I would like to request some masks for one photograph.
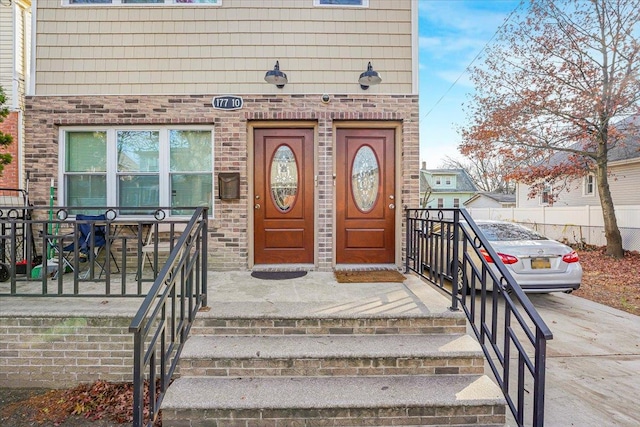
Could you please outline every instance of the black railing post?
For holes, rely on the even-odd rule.
[[[133,389],[133,427],[142,427],[143,422],[144,388],[144,376],[143,372],[144,366],[143,360],[144,350],[141,335],[141,330],[134,331],[134,344]]]
[[[410,211],[407,209],[405,209],[406,238],[405,257],[405,273],[409,272],[410,260],[409,262],[410,255],[414,255],[413,251],[414,247],[412,240],[412,235],[411,230],[412,232],[413,225],[410,221]]]
[[[202,306],[207,306],[208,293],[207,292],[207,282],[208,260],[208,208],[204,208],[202,216],[202,230],[201,237],[202,241],[200,254],[202,261],[201,272],[202,276],[201,283],[201,289],[198,290],[202,293]]]
[[[459,275],[458,277],[459,265],[459,259],[460,229],[459,219],[460,215],[459,208],[453,211],[453,229],[452,256],[451,277],[452,289],[451,296],[452,306],[449,308],[453,311],[458,311],[458,287],[464,285],[458,283]],[[442,267],[446,269],[447,265]],[[464,272],[462,276],[464,278]]]
[[[534,383],[533,422],[534,427],[544,427],[544,411],[546,372],[546,347],[547,343],[541,330],[537,328],[536,333],[535,360],[535,364],[534,375],[535,379]]]

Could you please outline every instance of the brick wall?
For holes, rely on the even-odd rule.
[[[19,181],[18,167],[19,165],[18,156],[19,134],[19,112],[10,112],[8,116],[0,123],[0,132],[11,135],[13,138],[13,142],[7,147],[0,147],[0,154],[8,153],[12,155],[13,159],[11,163],[4,166],[3,172],[0,176],[0,187],[7,188],[21,188]]]
[[[0,387],[37,387],[64,388],[101,379],[116,382],[131,382],[133,375],[133,335],[127,331],[132,318],[40,317],[0,317]]]
[[[57,179],[59,132],[61,126],[99,126],[161,124],[213,124],[215,129],[214,154],[214,173],[240,171],[241,183],[240,200],[230,201],[214,200],[214,219],[210,222],[209,258],[211,267],[220,270],[235,270],[248,268],[248,242],[249,219],[247,146],[249,125],[254,122],[275,121],[303,121],[316,124],[318,131],[317,152],[319,201],[316,219],[318,255],[318,270],[331,271],[333,250],[332,245],[334,187],[333,182],[333,126],[342,121],[357,121],[376,124],[385,123],[392,127],[400,123],[402,151],[399,163],[402,171],[402,194],[397,207],[418,207],[419,153],[418,129],[419,119],[417,95],[334,95],[329,103],[322,103],[320,94],[310,95],[245,95],[243,109],[234,111],[214,110],[211,105],[212,95],[170,96],[28,97],[26,106],[25,169],[31,171],[30,199],[37,205],[48,205],[50,178]],[[404,230],[397,230],[404,238]]]

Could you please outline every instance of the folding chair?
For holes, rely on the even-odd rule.
[[[75,240],[62,248],[62,254],[69,264],[71,264],[70,258],[77,253],[79,262],[93,261],[101,267],[100,277],[104,271],[106,260],[101,264],[98,258],[105,248],[107,243],[106,236],[106,215],[90,215],[76,214],[77,228],[77,241],[78,245],[76,253],[76,242]],[[109,254],[104,256],[111,256],[118,272],[119,268],[115,256],[109,250]],[[85,273],[89,274],[90,270]]]
[[[147,236],[146,243],[142,246],[141,251],[145,258],[142,262],[140,276],[144,272],[145,260],[148,262],[154,273],[155,278],[159,270],[154,262],[155,253],[168,255],[176,244],[178,239],[185,230],[187,224],[181,223],[160,223],[156,225],[152,225]]]

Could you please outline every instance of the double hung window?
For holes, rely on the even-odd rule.
[[[369,0],[314,0],[314,6],[339,6],[360,7],[368,7],[369,3]]]
[[[65,4],[72,5],[97,4],[112,4],[117,5],[140,4],[198,4],[221,5],[222,0],[65,0]]]
[[[589,174],[584,177],[584,181],[583,194],[586,196],[593,196],[595,193],[595,178],[594,174]]]
[[[552,186],[548,183],[544,183],[542,190],[540,202],[541,202],[541,205],[552,205],[553,203]]]
[[[59,196],[67,207],[90,207],[111,206],[132,208],[121,213],[125,214],[151,215],[156,207],[171,207],[172,215],[190,215],[191,211],[180,207],[212,206],[212,169],[213,159],[212,150],[213,134],[212,129],[192,128],[173,128],[163,127],[153,129],[113,128],[90,130],[65,129],[62,148],[61,179],[63,184]]]

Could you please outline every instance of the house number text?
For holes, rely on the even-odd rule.
[[[243,100],[241,97],[233,96],[222,96],[220,97],[214,97],[212,103],[212,104],[215,109],[228,110],[235,110],[243,108]]]

